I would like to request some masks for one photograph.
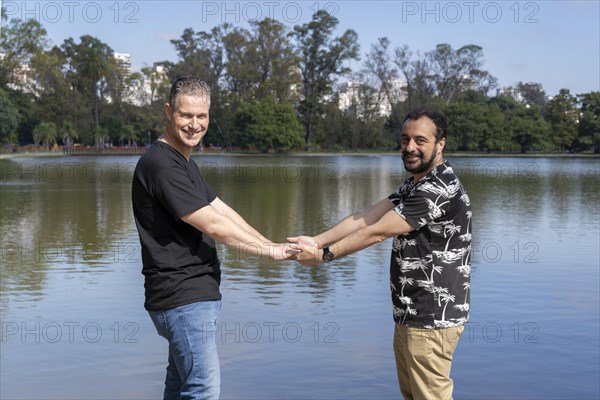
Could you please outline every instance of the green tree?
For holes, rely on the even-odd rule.
[[[136,145],[136,141],[139,139],[139,135],[135,128],[132,125],[128,124],[124,124],[121,128],[120,135],[120,139],[123,141],[127,140],[127,145],[130,147]]]
[[[40,120],[52,122],[58,127],[66,120],[74,121],[80,119],[85,110],[81,108],[80,101],[75,100],[81,98],[79,95],[75,97],[73,91],[66,78],[63,67],[66,63],[66,58],[60,48],[55,47],[47,51],[41,52],[33,57],[31,61],[34,72],[34,90],[35,102],[33,107]]]
[[[240,101],[251,101],[256,99],[255,93],[256,85],[259,79],[260,74],[257,68],[257,51],[255,46],[252,42],[251,34],[247,29],[236,27],[229,31],[223,38],[223,43],[226,56],[225,66],[226,70],[225,80],[227,83],[227,90],[232,93],[231,100],[235,108]]]
[[[545,91],[540,83],[529,83],[517,82],[517,89],[523,98],[523,102],[528,105],[537,107],[541,110],[545,106],[546,102]]]
[[[151,104],[157,101],[164,103],[164,101],[168,96],[170,86],[165,67],[157,63],[155,63],[154,67],[142,67],[141,70],[142,75],[141,77],[143,84],[147,84],[150,89],[150,93],[146,97],[142,99],[144,103]]]
[[[456,98],[458,94],[468,89],[480,91],[486,93],[496,85],[496,79],[483,69],[483,51],[481,47],[476,45],[465,45],[454,51],[451,45],[445,43],[437,45],[435,50],[428,52],[427,56],[431,70],[431,76],[435,84],[437,95],[448,103]]]
[[[175,64],[165,62],[171,82],[175,81],[178,77],[186,75],[193,75],[198,76],[211,85],[214,92],[221,78],[225,68],[224,61],[224,56],[223,37],[231,27],[228,23],[215,27],[209,32],[202,31],[196,32],[191,28],[186,28],[183,33],[180,39],[171,40],[179,57],[179,61]]]
[[[93,122],[89,128],[96,130],[100,128],[100,106],[103,98],[106,93],[106,88],[103,87],[106,83],[109,76],[113,73],[116,66],[113,56],[113,52],[111,48],[100,40],[89,35],[85,35],[80,38],[80,43],[76,43],[72,38],[66,39],[61,47],[68,63],[67,79],[85,98],[90,109],[90,114],[93,118]]]
[[[581,111],[578,136],[582,146],[587,145],[598,155],[600,152],[600,92],[589,92],[578,96],[581,103]]]
[[[510,136],[504,129],[504,117],[499,108],[483,104],[463,102],[450,103],[444,110],[446,116],[448,121],[448,130],[447,149],[451,151],[453,150],[464,151],[504,151],[511,150]]]
[[[520,153],[525,153],[530,150],[537,149],[541,150],[543,147],[543,139],[549,130],[548,124],[543,119],[539,109],[534,107],[526,107],[520,104],[508,115],[507,122],[506,131],[510,132],[514,143],[518,144],[520,148]]]
[[[365,59],[364,68],[366,72],[376,77],[379,83],[379,91],[384,95],[380,100],[389,102],[391,109],[391,113],[390,118],[394,119],[397,125],[401,124],[402,117],[399,110],[398,103],[402,100],[403,94],[403,89],[396,84],[398,80],[399,74],[398,69],[393,63],[389,48],[390,42],[388,38],[384,37],[378,39],[377,43],[371,46],[371,48]]]
[[[551,127],[551,139],[553,144],[562,152],[570,149],[577,135],[578,127],[578,117],[577,100],[575,96],[571,95],[569,89],[560,89],[559,94],[555,96],[548,102],[545,116]]]
[[[0,88],[0,145],[13,144],[17,144],[17,129],[20,122],[21,116],[18,109],[9,98],[6,90]]]
[[[548,125],[543,119],[539,108],[521,104],[517,102],[511,97],[500,95],[489,100],[489,106],[496,107],[503,113],[505,124],[501,129],[507,136],[503,136],[502,140],[505,144],[503,151],[517,151],[524,153],[533,149],[542,149],[548,146],[544,139],[547,135],[549,131]]]
[[[417,51],[416,53],[410,50],[407,44],[402,45],[402,46],[395,48],[395,55],[394,62],[398,67],[406,81],[406,109],[410,110],[421,107],[428,103],[433,97],[435,88],[432,82],[430,69],[431,69],[428,58]]]
[[[258,22],[251,22],[253,33],[251,43],[255,50],[256,69],[258,73],[256,98],[260,100],[270,96],[277,101],[293,101],[297,97],[295,92],[291,89],[299,84],[300,76],[296,67],[299,60],[295,54],[285,26],[276,20],[267,18]]]
[[[262,100],[268,96],[278,100],[290,100],[292,93],[289,88],[299,83],[299,75],[296,68],[297,62],[297,57],[294,53],[284,25],[272,19],[251,22],[251,30],[236,28],[229,30],[227,34],[223,36],[223,43],[226,56],[226,78],[228,90],[233,93],[235,102],[242,101]]]
[[[57,132],[56,125],[52,122],[42,122],[35,128],[33,132],[34,136],[34,141],[38,144],[43,144],[50,151],[51,146],[57,143]]]
[[[72,145],[75,139],[79,139],[79,135],[76,130],[74,124],[70,121],[64,121],[61,128],[60,132],[62,140],[63,145],[68,147]]]
[[[11,19],[9,23],[0,29],[0,53],[3,54],[0,58],[0,84],[13,83],[17,85],[21,83],[19,75],[25,67],[29,65],[33,57],[41,52],[47,47],[49,42],[46,31],[39,22],[34,19],[28,19],[24,21],[17,19]]]
[[[307,150],[310,149],[313,128],[321,115],[325,97],[331,94],[335,76],[347,73],[351,70],[343,65],[347,60],[358,59],[359,46],[357,33],[352,30],[347,30],[341,36],[331,39],[332,33],[338,24],[338,20],[324,10],[319,10],[313,16],[309,23],[295,26],[292,34],[297,40],[296,50],[300,60],[299,64],[301,73],[302,86],[301,91],[302,95],[299,105],[299,113],[305,128],[305,141]]]
[[[93,132],[94,138],[94,142],[95,146],[100,147],[105,147],[105,145],[109,143],[110,139],[110,131],[106,127],[102,126],[99,127],[94,129]]]
[[[269,100],[266,100],[261,102],[257,101],[250,103],[241,103],[235,115],[234,125],[236,129],[238,142],[242,147],[246,148],[255,147],[263,153],[271,149],[278,151],[285,151],[302,146],[302,127],[297,118],[293,106],[289,103],[281,102],[275,103]]]

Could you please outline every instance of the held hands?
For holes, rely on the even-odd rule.
[[[298,249],[300,251],[292,258],[298,261],[305,266],[314,266],[322,262],[322,251],[320,247],[316,241],[312,237],[306,236],[299,236],[295,237],[288,237],[287,239],[289,243],[291,243],[294,249]]]
[[[288,243],[271,243],[267,246],[269,246],[269,257],[273,260],[279,261],[282,260],[294,259],[301,251],[296,245]]]
[[[294,237],[287,237],[288,243],[269,243],[269,257],[273,260],[295,260],[306,266],[314,266],[323,262],[322,256],[323,251],[313,237],[305,236],[298,236]]]

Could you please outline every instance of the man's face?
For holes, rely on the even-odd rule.
[[[416,120],[408,120],[404,123],[402,131],[401,148],[401,153],[404,164],[406,170],[414,175],[416,179],[419,179],[432,169],[442,158],[442,153],[445,143],[445,139],[436,142],[436,126],[430,118],[424,116]]]
[[[198,145],[208,129],[209,121],[209,104],[206,97],[200,96],[180,95],[173,106],[167,103],[166,107],[167,125],[167,132],[176,146],[185,149],[190,150]]]

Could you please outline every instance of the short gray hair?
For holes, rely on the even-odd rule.
[[[177,79],[171,88],[169,96],[169,103],[174,111],[177,107],[176,103],[179,96],[186,95],[205,98],[210,107],[210,100],[211,90],[209,85],[205,82],[196,77],[190,76],[182,76]]]

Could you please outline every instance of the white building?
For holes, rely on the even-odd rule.
[[[140,79],[132,79],[131,62],[131,56],[127,53],[118,53],[114,52],[114,57],[119,68],[119,78],[121,81],[123,90],[122,99],[124,102],[138,106],[149,104],[156,100],[160,93],[158,89],[169,82],[166,69],[161,65],[154,65],[149,76],[140,73]]]
[[[160,88],[165,86],[169,86],[169,81],[166,69],[163,65],[154,65],[151,70],[150,76],[144,76],[140,86],[137,89],[136,105],[141,105],[150,104],[155,101],[160,99],[161,95]]]
[[[339,109],[345,112],[349,112],[354,106],[358,117],[364,117],[366,107],[375,112],[380,116],[389,116],[392,112],[392,104],[399,102],[407,101],[407,82],[399,80],[393,80],[387,93],[384,89],[378,90],[368,86],[361,82],[352,81],[346,82],[340,84],[338,93],[339,97]]]
[[[32,67],[27,64],[21,64],[13,70],[12,82],[7,85],[10,89],[21,91],[25,93],[32,93],[37,96],[36,91],[37,83],[35,79],[35,71]]]
[[[503,95],[511,98],[520,103],[524,103],[525,100],[520,91],[517,87],[511,86],[513,87],[504,87],[497,90],[497,96],[499,95]]]
[[[131,73],[131,55],[127,53],[120,53],[114,52],[113,56],[123,75],[130,75]]]

